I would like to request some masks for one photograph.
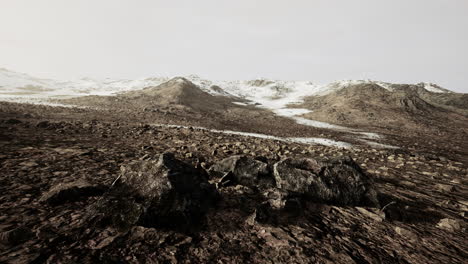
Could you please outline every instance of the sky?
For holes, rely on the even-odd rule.
[[[67,80],[83,77],[106,78],[139,78],[153,76],[170,76],[195,74],[212,80],[227,80],[263,78],[290,80],[309,80],[321,84],[337,80],[366,79],[403,83],[433,82],[451,90],[468,93],[468,0],[240,0],[232,1],[222,0],[172,1],[144,0],[0,0],[0,67],[30,74],[34,76]]]

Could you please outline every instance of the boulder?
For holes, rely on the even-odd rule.
[[[228,181],[233,184],[238,184],[254,188],[272,187],[274,184],[273,179],[269,173],[268,164],[259,160],[254,159],[250,157],[236,155],[224,159],[210,167],[209,174],[215,177],[224,177],[223,182]]]
[[[96,204],[90,210],[90,218],[96,223],[104,225],[111,225],[122,230],[127,230],[136,224],[148,227],[165,227],[181,229],[187,229],[198,225],[209,208],[215,205],[218,195],[215,187],[208,182],[208,175],[203,169],[197,168],[178,160],[170,153],[165,153],[155,160],[139,160],[122,167],[119,177],[108,193]]]
[[[372,181],[350,157],[342,157],[337,159],[325,162],[312,159],[295,159],[287,158],[273,165],[273,172],[277,188],[288,191],[292,195],[300,196],[313,201],[345,206],[349,205],[378,206],[377,193]]]

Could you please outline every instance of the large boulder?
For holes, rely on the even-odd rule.
[[[219,177],[226,177],[222,180],[229,181],[233,184],[237,184],[255,188],[270,187],[274,185],[274,181],[270,174],[268,167],[268,164],[250,157],[236,155],[224,159],[210,167],[209,171],[212,176]]]
[[[377,194],[372,181],[352,159],[348,157],[344,157],[325,162],[312,159],[294,159],[288,158],[274,164],[273,169],[273,173],[277,188],[287,191],[293,196],[300,196],[312,201],[340,205],[355,205],[378,206]]]
[[[205,171],[194,167],[176,159],[172,153],[164,153],[156,160],[136,161],[122,167],[118,179],[107,194],[96,204],[90,209],[90,216],[93,222],[103,225],[111,225],[121,230],[127,230],[134,225],[140,225],[150,227],[164,227],[184,229],[196,226],[210,207],[214,205],[218,195],[215,187],[208,182],[208,176]]]

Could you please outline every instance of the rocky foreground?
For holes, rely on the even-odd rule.
[[[3,106],[0,116],[0,263],[312,263],[465,263],[468,256],[466,237],[468,200],[466,152],[459,150],[441,152],[439,148],[413,143],[437,139],[402,137],[399,142],[403,148],[387,150],[362,146],[346,149],[307,145],[215,133],[187,128],[168,128],[130,120],[125,116],[100,119],[77,113],[74,109],[34,108],[37,115]]]

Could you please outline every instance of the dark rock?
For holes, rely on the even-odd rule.
[[[13,125],[22,123],[23,122],[17,119],[9,119],[4,121],[5,124],[9,124]]]
[[[148,151],[153,149],[153,147],[152,146],[144,145],[146,146],[142,146],[141,149],[145,151]]]
[[[341,205],[359,205],[378,206],[377,194],[372,181],[351,158],[346,157],[327,162],[323,162],[312,159],[285,159],[275,164],[273,169],[277,187],[287,191],[294,195],[302,196],[313,201]]]
[[[29,239],[34,236],[34,234],[29,228],[23,227],[19,227],[12,230],[0,233],[0,242],[3,244],[17,245]]]
[[[51,125],[49,121],[41,121],[37,123],[36,126],[36,127],[41,128],[46,128],[50,126]]]
[[[256,219],[258,222],[267,223],[277,224],[282,221],[291,217],[295,218],[299,216],[304,211],[301,199],[298,197],[291,196],[291,194],[287,191],[276,188],[271,188],[261,193],[265,200],[265,202],[259,204],[256,208]]]
[[[121,230],[127,230],[136,224],[148,227],[165,227],[186,230],[196,226],[200,223],[208,209],[215,204],[218,194],[215,187],[208,183],[208,176],[203,169],[193,167],[176,159],[172,153],[163,153],[158,160],[136,161],[121,167],[121,173],[116,183],[104,197],[90,209],[90,217],[99,224],[106,225],[111,225]]]
[[[267,163],[244,156],[231,156],[231,157],[224,159],[210,167],[209,171],[212,176],[219,177],[228,177],[231,183],[236,184],[244,185],[250,187],[257,188],[263,188],[272,187],[274,184],[273,179],[269,173],[268,165]]]
[[[84,180],[76,180],[78,181],[67,183],[61,183],[53,187],[48,191],[41,196],[40,201],[42,202],[46,202],[53,205],[57,205],[62,204],[68,202],[72,202],[76,201],[92,196],[97,196],[103,194],[105,190],[103,186],[99,186],[93,185],[88,182]]]

